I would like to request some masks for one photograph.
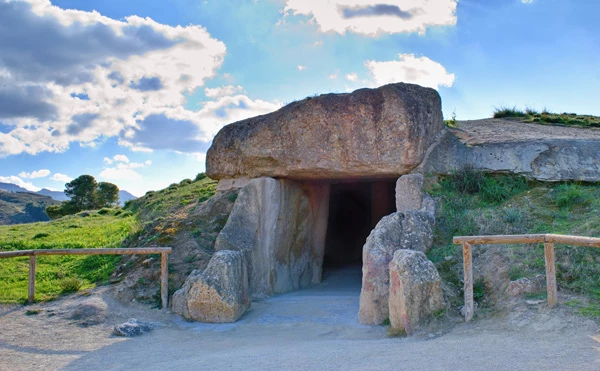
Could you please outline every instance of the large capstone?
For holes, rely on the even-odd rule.
[[[237,200],[227,223],[217,238],[215,245],[215,250],[237,250],[243,253],[248,265],[249,291],[252,298],[257,299],[302,288],[314,283],[320,282],[327,222],[329,190],[329,184],[304,184],[290,180],[278,180],[270,178],[259,178],[252,180],[240,190]]]
[[[426,151],[443,129],[440,95],[434,90],[411,84],[398,83],[383,86],[376,89],[361,89],[348,94],[327,94],[292,103],[272,113],[240,121],[226,126],[218,132],[207,154],[206,174],[214,179],[255,178],[264,176],[303,179],[376,178],[394,178],[407,173],[420,164]],[[228,188],[234,183],[228,180]]]

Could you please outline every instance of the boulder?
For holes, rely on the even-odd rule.
[[[249,292],[253,300],[298,289],[320,281],[327,219],[329,188],[327,184],[303,184],[290,180],[277,180],[270,178],[260,178],[252,180],[240,190],[238,198],[227,223],[216,239],[215,250],[237,250],[243,253],[248,264]]]
[[[524,277],[510,282],[506,290],[506,294],[510,296],[515,297],[527,294],[534,294],[539,293],[544,291],[546,287],[545,286],[546,283],[544,275],[539,275],[533,278],[528,278]]]
[[[219,131],[207,153],[206,174],[214,179],[255,178],[265,176],[298,179],[373,178],[397,177],[407,173],[420,164],[426,151],[443,129],[440,95],[434,90],[411,84],[397,83],[383,86],[376,89],[360,89],[348,94],[327,94],[292,103],[272,113],[240,121],[226,126]]]
[[[195,269],[186,280],[182,288],[175,293],[172,298],[172,311],[190,320],[203,322],[218,323],[235,322],[250,306],[247,284],[247,273],[246,264],[242,253],[238,251],[225,251],[217,251],[213,256],[204,272]]]
[[[360,323],[377,325],[383,323],[388,317],[389,277],[389,264],[393,257],[394,252],[401,247],[400,242],[402,238],[402,224],[403,214],[398,213],[394,213],[381,219],[368,237],[363,249],[363,272],[362,285],[360,297],[359,318]]]
[[[423,205],[423,184],[424,178],[422,174],[406,174],[397,179],[395,191],[396,193],[396,209],[398,212],[402,212],[421,209]]]
[[[395,251],[401,249],[408,249],[426,252],[431,247],[433,239],[433,228],[435,220],[431,210],[425,211],[420,210],[391,214],[381,219],[369,236],[363,248],[363,278],[360,298],[359,321],[364,324],[382,324],[389,316],[388,308],[389,288],[389,264],[393,257]]]
[[[433,263],[429,261],[423,252],[403,249],[396,251],[389,265],[390,282],[389,293],[389,317],[392,329],[408,334],[412,334],[422,320],[444,309],[445,305],[441,284],[441,279]]]

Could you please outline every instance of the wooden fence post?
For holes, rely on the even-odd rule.
[[[471,320],[473,316],[474,312],[473,285],[472,257],[472,252],[471,245],[467,242],[462,242],[463,252],[463,257],[464,279],[464,311],[465,321],[467,322]]]
[[[32,254],[29,258],[29,270],[28,293],[28,303],[33,303],[35,300],[35,292],[36,270],[36,256]]]
[[[546,274],[547,292],[548,306],[552,307],[556,306],[557,302],[557,289],[556,280],[555,261],[554,244],[551,242],[544,243],[545,262]]]
[[[168,309],[168,254],[165,252],[161,252],[161,295],[162,307],[164,310]]]

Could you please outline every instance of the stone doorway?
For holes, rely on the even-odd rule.
[[[362,250],[368,236],[373,228],[382,217],[395,211],[395,180],[386,181],[331,182],[330,187],[330,193],[329,200],[323,200],[329,203],[329,211],[323,261],[323,278],[327,277],[329,271],[350,268],[355,268],[359,270],[362,268]]]

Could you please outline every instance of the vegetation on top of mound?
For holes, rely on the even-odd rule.
[[[573,113],[552,113],[545,110],[545,108],[541,113],[527,107],[524,111],[520,110],[515,107],[502,107],[494,109],[493,118],[512,118],[524,122],[546,124],[550,124],[570,126],[581,127],[600,127],[600,117],[588,115],[580,115]]]
[[[70,198],[68,201],[63,201],[60,205],[50,206],[45,210],[50,218],[55,219],[67,215],[71,215],[84,210],[96,210],[106,207],[117,206],[119,203],[119,189],[116,185],[106,182],[97,183],[94,177],[89,175],[82,175],[77,178],[65,184],[65,195]]]
[[[489,175],[467,170],[444,177],[427,179],[428,192],[436,199],[438,208],[433,248],[428,252],[429,258],[435,263],[441,275],[459,295],[455,297],[455,305],[462,305],[462,247],[452,244],[452,237],[462,235],[480,235],[546,233],[568,234],[600,237],[600,184],[562,183],[552,184],[528,181],[516,175]],[[559,291],[566,290],[587,295],[594,299],[594,304],[600,303],[600,250],[592,248],[556,245],[556,268]],[[507,265],[507,279],[514,280],[524,277],[532,278],[539,274],[545,275],[545,268],[543,246],[535,244],[515,244],[511,245],[474,245],[474,265],[476,272],[494,253],[503,257]],[[475,278],[478,288],[480,305],[485,304],[491,285],[483,280]]]

